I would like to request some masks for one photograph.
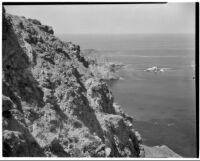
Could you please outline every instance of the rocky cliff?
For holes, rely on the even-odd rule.
[[[55,37],[52,27],[46,25],[42,25],[38,20],[15,16],[8,14],[3,11],[3,96],[2,100],[3,124],[3,156],[12,157],[48,157],[56,156],[59,157],[140,157],[142,149],[141,144],[141,138],[138,132],[133,129],[133,120],[121,110],[121,108],[114,103],[114,99],[105,82],[96,78],[89,68],[89,63],[80,52],[80,47],[69,42],[64,42]]]

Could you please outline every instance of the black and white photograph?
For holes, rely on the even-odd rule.
[[[198,158],[198,112],[196,96],[196,84],[199,79],[196,74],[198,53],[196,51],[196,10],[199,4],[194,2],[145,2],[113,3],[99,2],[62,2],[39,2],[24,3],[16,2],[2,2],[2,124],[2,157],[26,157],[31,158],[40,157],[45,158],[49,157],[64,158],[107,158]]]

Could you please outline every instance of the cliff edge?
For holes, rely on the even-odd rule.
[[[3,91],[2,106],[3,118],[3,157],[37,157],[46,156],[50,157],[54,156],[61,157],[140,157],[140,144],[141,140],[139,135],[133,128],[132,119],[124,113],[119,107],[114,104],[114,99],[105,82],[96,78],[88,68],[89,62],[81,54],[80,47],[69,42],[64,42],[55,37],[52,27],[46,25],[42,25],[38,20],[15,16],[7,14],[4,9],[3,16]]]

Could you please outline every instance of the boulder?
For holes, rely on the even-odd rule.
[[[41,25],[41,22],[39,20],[33,19],[28,19],[29,21],[36,25]]]
[[[3,107],[2,111],[5,112],[3,111],[8,111],[12,109],[14,106],[14,104],[10,98],[3,95],[2,96],[2,107]]]
[[[50,34],[54,34],[53,28],[51,26],[43,25],[39,25],[39,28],[44,31]]]

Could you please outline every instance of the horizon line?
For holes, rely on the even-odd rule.
[[[63,34],[68,35],[126,35],[131,34],[129,35],[135,34],[133,35],[138,34],[164,34],[162,35],[166,34],[173,35],[171,34],[176,35],[174,34],[178,35],[187,34],[191,34],[191,35],[196,33],[194,32],[188,33],[190,32],[186,33],[172,33],[174,32],[170,33],[56,33],[55,31],[55,35],[59,35]]]

